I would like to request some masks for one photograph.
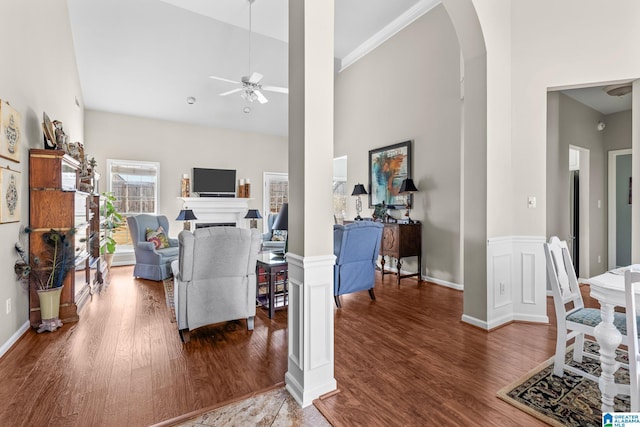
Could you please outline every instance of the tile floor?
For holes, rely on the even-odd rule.
[[[284,388],[278,388],[242,401],[237,402],[206,413],[187,421],[175,425],[179,427],[225,426],[299,426],[322,427],[330,425],[318,410],[312,405],[302,409]]]

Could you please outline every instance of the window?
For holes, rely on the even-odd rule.
[[[124,216],[143,213],[158,214],[158,189],[160,164],[156,162],[151,162],[107,159],[108,191],[112,192],[115,198],[114,207]],[[130,235],[126,224],[115,232],[113,238],[118,242],[118,248],[122,245],[131,245]]]
[[[288,174],[284,173],[279,173],[265,172],[263,177],[264,181],[263,204],[263,218],[265,218],[263,225],[264,231],[267,232],[268,223],[267,218],[270,213],[279,213],[283,203],[288,203]]]

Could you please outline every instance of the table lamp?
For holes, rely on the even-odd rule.
[[[356,203],[356,208],[357,216],[353,219],[357,221],[358,221],[362,220],[362,216],[361,218],[360,213],[362,210],[362,203],[360,197],[361,195],[365,195],[368,194],[363,185],[358,183],[354,187],[354,189],[351,195],[353,196],[357,196]]]
[[[414,222],[410,217],[411,202],[410,197],[411,193],[419,191],[411,178],[407,178],[402,181],[401,186],[399,192],[401,194],[407,194],[406,203],[406,208],[407,210],[405,214],[407,218],[408,223],[412,223]]]
[[[272,227],[272,230],[278,230],[287,231],[287,235],[285,238],[285,247],[284,252],[286,253],[288,250],[288,203],[284,203],[281,208]]]
[[[262,217],[258,209],[249,209],[247,213],[244,218],[246,219],[250,219],[250,228],[254,228],[257,229],[257,219],[261,219]]]
[[[191,227],[190,226],[190,221],[192,220],[196,220],[197,218],[191,209],[182,209],[179,214],[176,220],[183,221],[184,221],[184,230],[186,230],[190,231]]]

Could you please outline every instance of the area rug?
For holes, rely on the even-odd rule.
[[[173,277],[168,278],[163,280],[165,296],[167,306],[171,313],[171,322],[175,324],[176,320],[174,302],[174,293],[173,288],[174,284]]]
[[[583,427],[588,426],[601,427],[601,394],[597,383],[582,377],[565,372],[562,378],[553,375],[553,357],[546,361],[513,383],[505,387],[498,392],[498,397],[516,407],[553,426],[575,426]],[[567,352],[566,359],[569,364],[580,368],[599,377],[600,371],[599,361],[584,357],[582,365],[572,360],[573,350]],[[620,395],[615,400],[615,412],[621,412],[629,411],[629,397]],[[629,376],[627,368],[621,368],[615,373],[616,383],[629,383]],[[594,354],[598,354],[598,343],[586,339],[585,344],[585,351]],[[617,360],[624,363],[628,363],[626,351],[617,349]]]

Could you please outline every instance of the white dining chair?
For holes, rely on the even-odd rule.
[[[626,311],[626,318],[628,335],[633,338],[628,339],[629,377],[630,375],[630,412],[640,412],[640,353],[638,339],[637,312],[635,293],[635,289],[640,281],[640,271],[628,270],[625,273],[625,289]]]
[[[547,275],[550,283],[553,296],[557,322],[557,335],[556,350],[554,358],[554,372],[556,376],[562,377],[565,370],[597,382],[598,377],[578,368],[565,363],[567,346],[568,341],[575,338],[573,353],[573,360],[581,364],[584,356],[599,360],[599,356],[584,352],[584,335],[594,336],[594,329],[601,321],[601,310],[594,308],[585,308],[577,279],[566,242],[553,235],[544,246],[547,266]],[[614,324],[624,337],[622,342],[626,344],[626,318],[624,313],[614,313]]]

